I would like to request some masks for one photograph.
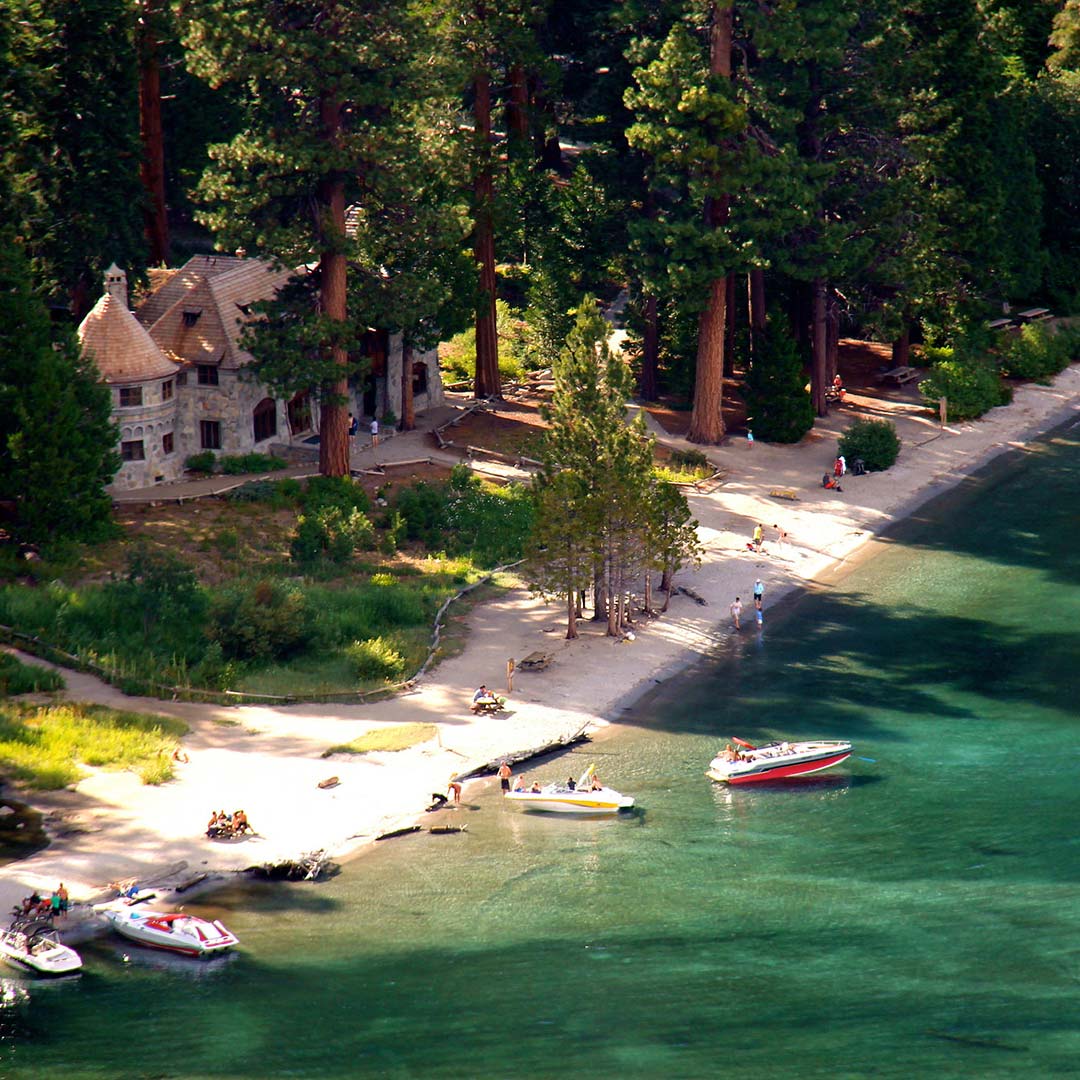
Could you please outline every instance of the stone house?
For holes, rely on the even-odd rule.
[[[129,307],[126,274],[113,264],[105,273],[105,292],[77,330],[83,348],[94,360],[113,395],[113,421],[119,426],[122,465],[111,487],[116,490],[146,487],[180,479],[188,456],[207,450],[228,455],[289,449],[317,453],[319,410],[313,391],[301,391],[288,400],[279,399],[248,370],[253,358],[239,343],[245,324],[254,318],[253,305],[272,296],[294,274],[261,260],[232,256],[194,256],[181,269],[151,271],[151,291],[133,312]],[[402,353],[400,336],[371,329],[357,345],[357,352],[368,356],[371,366],[361,381],[350,385],[350,410],[360,417],[400,417],[402,409]],[[417,413],[443,403],[436,351],[413,355],[412,384]]]

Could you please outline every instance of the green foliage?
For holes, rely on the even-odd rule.
[[[839,441],[839,453],[843,455],[849,463],[860,457],[868,471],[884,471],[894,464],[899,453],[901,442],[891,421],[881,421],[858,419],[844,432]]]
[[[394,507],[404,521],[405,535],[409,540],[420,541],[430,548],[442,548],[445,538],[445,529],[449,499],[449,492],[445,486],[420,482],[399,490]]]
[[[304,506],[307,511],[314,511],[330,505],[347,511],[354,509],[366,512],[370,507],[370,502],[363,488],[348,477],[338,477],[316,476],[308,480],[304,495]]]
[[[357,549],[371,549],[375,547],[374,526],[364,513],[356,508],[344,509],[337,505],[325,505],[297,517],[297,526],[290,544],[291,557],[298,563],[309,564],[321,559],[343,564],[350,560]]]
[[[30,288],[30,266],[21,247],[4,228],[0,232],[0,498],[15,503],[16,521],[9,528],[18,538],[53,545],[66,541],[101,539],[111,531],[111,502],[105,490],[120,464],[116,448],[118,433],[110,418],[112,397],[91,362],[83,357],[71,329],[51,326],[46,307]]]
[[[281,581],[262,580],[252,586],[234,585],[216,594],[211,603],[207,624],[207,637],[221,647],[223,658],[245,661],[264,661],[284,658],[302,651],[311,641],[314,631],[314,620],[304,592],[301,588]]]
[[[212,474],[216,468],[217,458],[213,451],[207,450],[188,456],[185,460],[185,469],[194,472]]]
[[[303,489],[299,481],[292,478],[286,478],[280,481],[261,480],[251,481],[226,493],[225,497],[228,501],[240,503],[265,503],[275,510],[297,505],[301,501]]]
[[[120,588],[125,602],[140,615],[144,639],[149,640],[152,630],[161,623],[169,625],[188,625],[200,623],[205,610],[205,598],[194,572],[170,551],[155,551],[138,542],[128,553],[126,582]]]
[[[101,768],[135,769],[144,776],[144,782],[159,783],[171,778],[171,755],[177,744],[176,739],[187,731],[187,726],[180,721],[164,717],[123,712],[96,705],[68,704],[44,707],[21,706],[8,703],[0,707],[0,766],[4,773],[37,790],[54,790],[76,783],[85,777],[80,765]]]
[[[703,452],[693,449],[676,449],[671,452],[669,461],[673,467],[694,470],[706,469],[712,472],[712,467],[707,457]]]
[[[392,639],[381,637],[354,642],[348,646],[345,651],[357,677],[362,680],[382,680],[391,681],[401,678],[405,670],[405,659],[397,649]]]
[[[919,384],[919,392],[935,409],[943,396],[947,399],[948,418],[956,420],[976,418],[991,408],[1007,403],[1011,398],[1011,390],[1003,384],[995,368],[990,361],[957,351],[952,359],[946,358],[933,361],[929,376]]]
[[[226,475],[240,475],[250,473],[282,470],[288,467],[288,463],[282,459],[269,454],[257,453],[249,453],[241,455],[229,455],[220,457],[217,462],[221,472]]]
[[[499,368],[501,377],[508,381],[519,381],[526,370],[544,366],[544,360],[533,347],[529,325],[520,313],[500,298],[496,303],[496,326],[499,342]],[[469,327],[452,337],[439,348],[440,366],[447,382],[470,381],[475,377],[476,359],[475,327]]]
[[[1052,333],[1042,324],[1025,324],[1018,333],[1010,339],[1001,358],[1001,370],[1006,376],[1043,381],[1060,372],[1070,363],[1069,342],[1061,333]]]
[[[798,347],[785,320],[773,315],[769,321],[767,331],[756,338],[753,360],[744,389],[748,415],[747,423],[758,440],[788,444],[798,442],[813,426],[813,406],[806,388],[806,377]]]
[[[56,671],[36,665],[25,664],[9,653],[0,650],[0,698],[43,691],[52,691],[64,688],[65,684],[63,677]]]

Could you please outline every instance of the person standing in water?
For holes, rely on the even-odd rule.
[[[736,630],[740,630],[740,617],[742,609],[741,600],[738,595],[730,606],[730,612],[732,616]]]

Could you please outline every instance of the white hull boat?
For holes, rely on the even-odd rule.
[[[706,773],[709,778],[720,783],[739,784],[779,780],[814,774],[844,761],[852,753],[852,746],[849,742],[835,741],[779,742],[757,747],[740,739],[733,739],[738,748],[729,747],[714,758]]]
[[[635,799],[605,786],[593,787],[594,765],[590,765],[574,787],[569,784],[549,784],[538,791],[524,790],[507,792],[504,798],[529,811],[581,814],[609,814],[632,808]]]
[[[186,914],[145,911],[136,912],[125,910],[106,910],[105,916],[120,934],[140,944],[187,956],[210,956],[229,950],[240,942],[220,921],[210,921]]]
[[[48,923],[35,920],[16,919],[9,928],[0,933],[0,955],[11,965],[21,970],[49,976],[69,975],[82,969],[82,959],[76,951],[60,942],[57,931]]]

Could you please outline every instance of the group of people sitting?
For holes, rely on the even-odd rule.
[[[45,918],[61,917],[68,911],[70,904],[68,890],[61,882],[49,897],[42,897],[36,889],[29,896],[22,899],[21,908],[14,909],[13,914],[17,916]]]
[[[474,693],[470,708],[474,713],[485,712],[497,712],[502,706],[502,701],[483,684]]]
[[[246,814],[241,808],[230,815],[223,810],[217,811],[212,811],[206,831],[207,837],[212,839],[237,837],[254,831],[249,822]]]

